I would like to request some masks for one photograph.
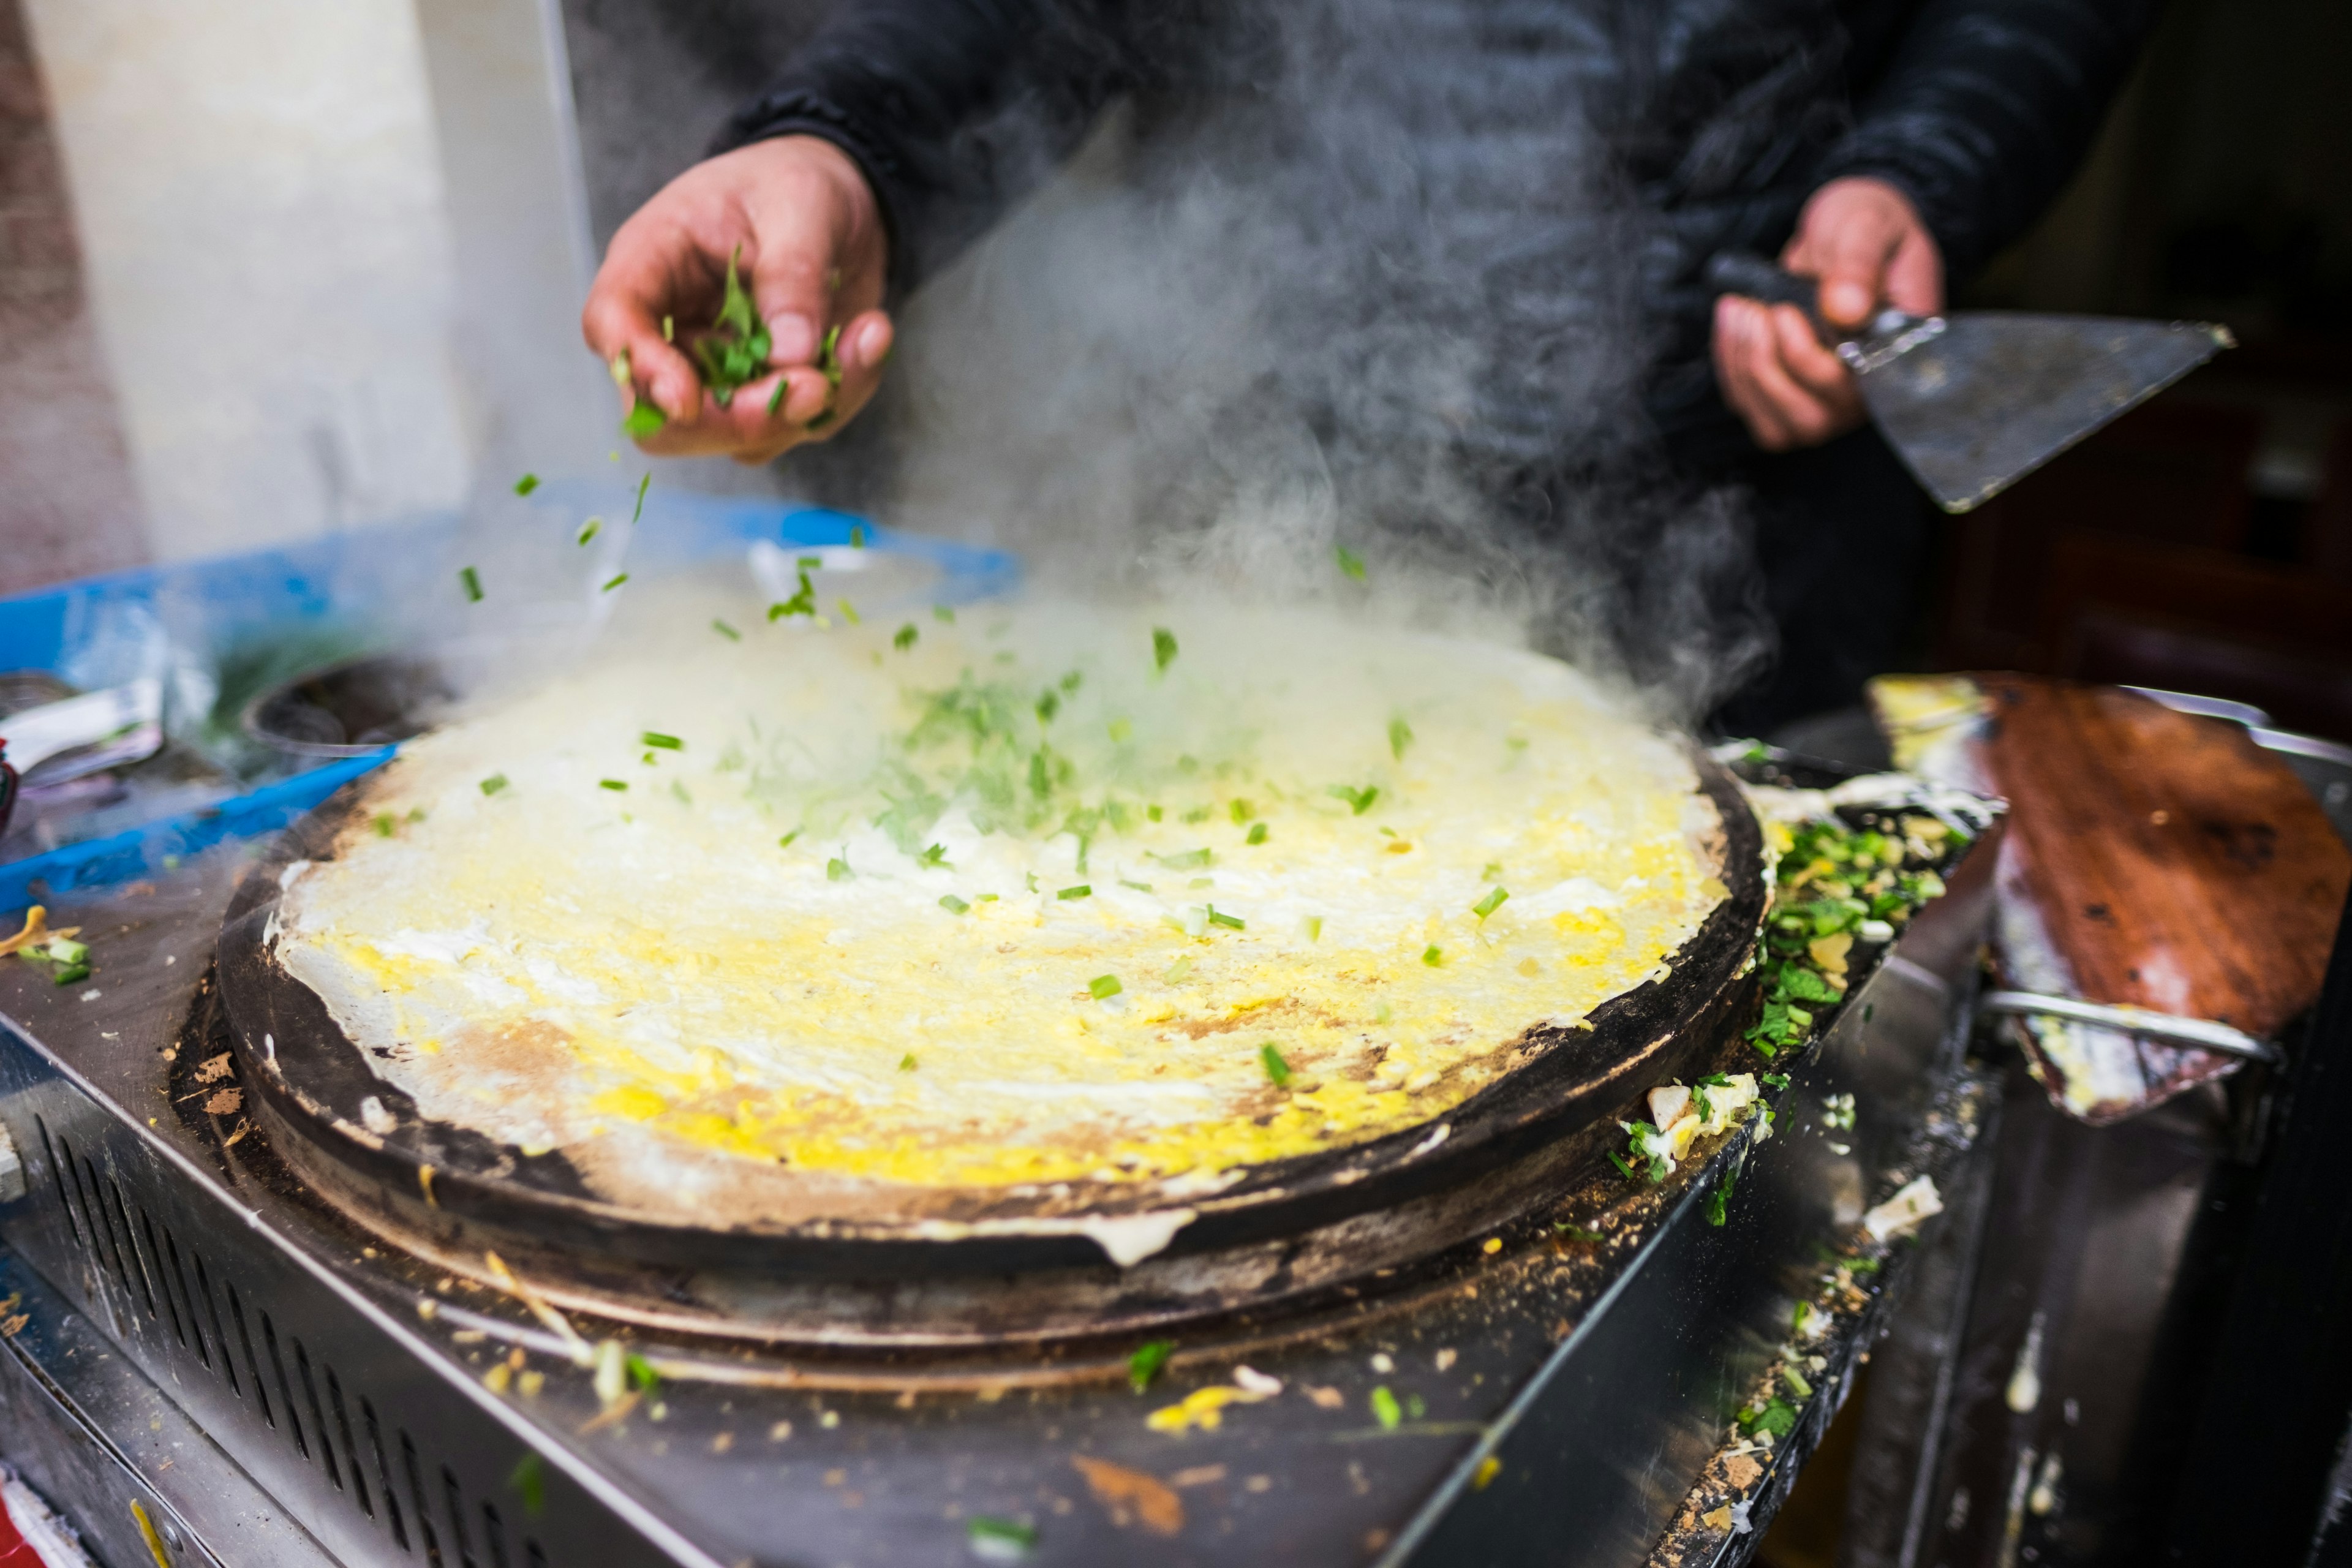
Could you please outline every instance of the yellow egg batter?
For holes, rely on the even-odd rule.
[[[760,625],[736,642],[700,630],[623,652],[415,741],[376,777],[334,857],[290,874],[275,950],[425,1113],[531,1151],[563,1148],[587,1169],[690,1150],[833,1179],[937,1189],[1152,1179],[1212,1186],[1238,1167],[1434,1121],[1492,1079],[1507,1046],[1536,1023],[1572,1022],[1655,973],[1726,895],[1707,847],[1719,826],[1680,742],[1626,715],[1564,665],[1517,650],[1353,626],[1333,615],[1163,610],[1129,614],[1037,605],[859,626]]]

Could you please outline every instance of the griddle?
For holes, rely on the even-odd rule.
[[[1157,1184],[1067,1183],[927,1196],[900,1219],[701,1226],[648,1215],[599,1197],[561,1151],[530,1154],[470,1130],[421,1118],[411,1098],[380,1077],[311,990],[279,966],[268,936],[290,868],[333,856],[338,839],[367,812],[367,783],[348,786],[261,857],[230,904],[217,946],[221,994],[252,1106],[280,1159],[362,1225],[456,1272],[490,1281],[504,1266],[551,1302],[671,1331],[816,1346],[943,1347],[1134,1335],[1237,1310],[1328,1303],[1370,1279],[1413,1269],[1470,1233],[1511,1221],[1562,1191],[1607,1175],[1606,1154],[1648,1087],[1693,1075],[1753,1011],[1749,959],[1767,903],[1760,829],[1728,772],[1696,753],[1702,790],[1724,822],[1718,872],[1731,892],[1656,978],[1602,1005],[1584,1029],[1537,1025],[1513,1044],[1517,1061],[1497,1080],[1441,1118],[1361,1143],[1266,1163],[1214,1194],[1194,1197]],[[1084,1235],[987,1232],[940,1237],[936,1228],[1145,1215],[1180,1207],[1196,1213],[1160,1253],[1121,1269]],[[752,1167],[745,1179],[792,1183],[788,1169]]]

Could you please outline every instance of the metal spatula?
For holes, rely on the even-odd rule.
[[[1724,253],[1709,260],[1705,278],[1713,290],[1798,306],[1854,374],[1870,416],[1920,482],[1948,512],[1965,513],[2235,342],[2221,325],[2018,312],[1967,311],[1921,318],[1891,309],[1881,311],[1857,337],[1826,327],[1817,310],[1817,280],[1789,274],[1753,254]]]

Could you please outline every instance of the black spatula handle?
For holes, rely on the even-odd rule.
[[[1748,252],[1727,251],[1713,256],[1705,266],[1704,281],[1715,294],[1736,294],[1769,303],[1793,305],[1811,315],[1817,313],[1819,280],[1789,273],[1763,257]]]

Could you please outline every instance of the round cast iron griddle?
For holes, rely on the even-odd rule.
[[[1759,826],[1728,773],[1699,755],[1700,788],[1722,817],[1719,874],[1730,893],[1657,978],[1601,1004],[1584,1028],[1531,1027],[1514,1045],[1517,1060],[1487,1087],[1432,1122],[1346,1147],[1267,1163],[1207,1196],[1145,1182],[913,1192],[904,1219],[703,1226],[645,1213],[599,1196],[562,1151],[530,1155],[467,1129],[421,1120],[410,1097],[376,1075],[315,993],[279,966],[268,942],[284,871],[297,861],[331,858],[341,834],[365,816],[369,780],[356,781],[293,828],[254,868],[230,906],[217,952],[221,986],[251,1104],[278,1154],[321,1194],[363,1224],[453,1269],[483,1279],[491,1250],[551,1300],[665,1327],[767,1340],[845,1345],[933,1345],[1121,1331],[1328,1291],[1352,1279],[1404,1268],[1562,1194],[1595,1173],[1622,1135],[1615,1122],[1653,1085],[1681,1076],[1745,1017],[1753,988],[1746,969],[1768,903]],[[1160,1251],[1123,1269],[1076,1226],[1087,1219],[1181,1211],[1192,1215]],[[752,1179],[791,1183],[789,1170],[741,1162]]]

